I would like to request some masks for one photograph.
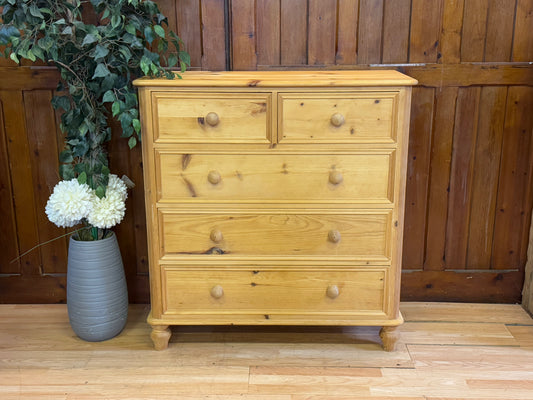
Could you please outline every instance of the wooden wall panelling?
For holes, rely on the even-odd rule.
[[[409,41],[409,37],[411,10],[411,0],[385,0],[384,4],[383,19],[383,38],[382,63],[404,63],[408,62]]]
[[[513,50],[512,61],[517,62],[523,61],[526,62],[533,60],[533,35],[530,33],[533,32],[533,0],[517,0],[513,41]]]
[[[507,99],[502,152],[494,232],[493,262],[492,267],[498,269],[521,268],[525,263],[526,251],[524,237],[527,237],[531,212],[530,184],[532,184],[531,167],[533,160],[533,155],[531,151],[533,131],[533,115],[530,108],[533,103],[533,87],[509,87]]]
[[[67,257],[68,242],[66,238],[55,240],[67,232],[65,228],[60,228],[49,222],[45,212],[46,203],[56,184],[60,179],[58,171],[58,144],[56,140],[57,127],[54,111],[50,103],[53,94],[48,90],[36,90],[23,92],[24,106],[26,120],[27,138],[28,142],[34,191],[36,224],[38,239],[34,245],[54,240],[34,250],[40,252],[42,269],[41,273],[66,273],[66,265],[64,261]]]
[[[488,10],[486,39],[484,61],[505,62],[511,61],[511,57],[513,38],[513,34],[516,0],[489,0]]]
[[[426,240],[424,271],[437,271],[445,269],[445,259],[446,225],[448,217],[448,206],[453,138],[455,120],[449,116],[455,115],[458,88],[452,88],[436,89],[433,135],[431,146],[431,156],[430,167]]]
[[[496,208],[496,198],[497,194],[500,163],[507,92],[507,87],[487,86],[481,88],[477,137],[474,158],[474,171],[471,204],[472,202],[468,238],[468,247],[466,265],[467,269],[490,269],[491,263],[493,234]]]
[[[315,65],[330,65],[335,64],[336,40],[336,26],[337,12],[336,8],[337,0],[309,0],[308,4],[309,8],[308,21],[308,64]]]
[[[201,29],[200,6],[200,0],[181,0],[176,2],[175,1],[176,15],[177,33],[184,43],[185,50],[189,53],[191,60],[191,67],[200,68],[202,64],[202,38]]]
[[[257,63],[264,65],[280,65],[280,8],[281,4],[280,0],[257,0],[256,12],[257,14]]]
[[[158,1],[158,6],[162,14],[166,16],[168,22],[168,26],[164,26],[165,32],[172,30],[177,33],[176,14],[176,5],[173,0],[162,0]],[[168,58],[169,51],[164,55]],[[154,42],[155,47],[157,42]]]
[[[337,17],[337,48],[335,60],[335,64],[345,64],[347,65],[356,64],[357,58],[357,36],[359,4],[359,0],[338,0]]]
[[[0,219],[2,222],[2,229],[0,229],[0,241],[3,245],[0,254],[0,274],[15,274],[20,272],[20,259],[13,262],[19,254],[18,245],[17,229],[15,219],[15,215],[11,177],[11,171],[9,159],[9,154],[7,146],[7,136],[4,128],[3,105],[2,99],[0,99]]]
[[[307,33],[308,11],[307,0],[281,0],[281,14],[280,31],[281,46],[281,65],[296,65],[307,64]]]
[[[483,61],[486,35],[488,6],[489,0],[472,0],[468,1],[465,1],[461,48],[461,61],[466,62],[479,62]]]
[[[428,182],[430,166],[430,154],[433,123],[434,89],[414,87],[411,112],[408,165],[405,207],[405,218],[403,248],[403,267],[407,269],[423,269],[426,232],[426,225],[428,186]]]
[[[442,29],[440,39],[440,50],[441,56],[438,60],[439,63],[455,64],[461,62],[461,34],[463,22],[464,4],[464,0],[446,0],[443,4]]]
[[[226,44],[226,39],[227,33],[225,4],[224,0],[201,0],[201,13],[202,19],[201,23],[202,29],[202,56],[201,65],[203,70],[210,70],[215,71],[227,69]]]
[[[474,158],[476,146],[476,140],[480,87],[471,88],[460,88],[458,94],[455,115],[455,124],[453,141],[448,210],[448,215],[446,236],[445,263],[447,269],[465,269],[466,259],[472,195]]]
[[[231,40],[232,46],[231,53],[232,61],[231,65],[233,70],[254,70],[257,68],[256,45],[256,33],[255,29],[256,25],[255,16],[255,0],[231,0]]]
[[[429,2],[425,0],[412,0],[411,24],[410,39],[409,61],[412,63],[436,63],[439,57],[438,51],[439,47],[439,39],[441,31],[442,11],[443,0],[437,0]]]
[[[382,40],[383,6],[383,0],[360,0],[359,16],[358,45],[358,64],[378,64],[381,62]]]

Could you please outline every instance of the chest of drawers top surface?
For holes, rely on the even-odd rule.
[[[410,87],[417,81],[398,72],[381,71],[185,72],[179,80],[141,78],[134,83],[140,88],[141,117],[143,129],[143,157],[149,251],[153,336],[156,347],[166,347],[167,325],[181,324],[323,324],[396,326],[402,321],[399,311],[399,285],[410,95]],[[392,336],[385,334],[384,341],[389,343]]]

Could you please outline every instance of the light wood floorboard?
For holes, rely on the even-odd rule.
[[[115,399],[294,400],[364,399],[383,400],[533,400],[533,319],[517,305],[430,303],[403,303],[401,308],[407,322],[401,327],[401,339],[397,352],[387,353],[381,349],[377,327],[174,327],[169,350],[153,351],[146,320],[148,305],[131,305],[126,329],[117,338],[101,343],[85,342],[76,337],[69,326],[66,305],[0,305],[0,400],[22,399],[85,400]]]

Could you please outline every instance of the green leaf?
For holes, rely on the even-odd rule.
[[[70,163],[74,161],[72,154],[72,152],[68,149],[64,149],[59,155],[59,161],[62,163]]]
[[[102,100],[104,103],[107,102],[114,102],[115,100],[115,95],[113,90],[109,90],[105,92],[103,97]]]
[[[150,26],[146,26],[144,29],[144,35],[149,44],[152,44],[153,40],[155,39],[152,28]]]
[[[99,44],[98,44],[95,49],[94,56],[95,60],[97,60],[105,57],[109,54],[109,50]]]
[[[82,47],[92,43],[97,42],[98,39],[92,34],[87,34],[84,38],[84,39],[82,43]]]
[[[133,136],[131,136],[128,141],[128,145],[130,149],[132,149],[136,146],[137,142],[136,138]]]
[[[96,188],[95,193],[99,198],[103,198],[105,195],[105,190],[104,186],[100,185]]]
[[[155,25],[153,28],[156,34],[162,38],[166,37],[165,36],[165,32],[163,28],[159,25]]]
[[[136,30],[135,26],[134,26],[130,23],[125,26],[125,30],[132,35],[136,36]]]
[[[30,7],[30,14],[35,17],[42,18],[44,19],[44,16],[39,9],[35,4],[32,4]]]
[[[15,53],[11,53],[10,55],[10,59],[17,63],[18,65],[19,61],[19,60],[16,54]]]
[[[74,173],[74,169],[72,165],[70,164],[61,164],[59,167],[59,172],[61,177],[65,180],[70,180],[74,178],[75,177]]]
[[[182,60],[186,65],[190,65],[190,54],[185,51],[180,51],[178,55],[181,61]]]
[[[108,176],[110,172],[109,168],[107,166],[103,165],[102,168],[101,173],[106,176]]]
[[[111,26],[115,29],[119,27],[122,21],[120,16],[118,15],[113,15],[111,18]]]
[[[172,68],[173,67],[177,65],[178,60],[177,56],[173,53],[169,55],[168,60],[168,67]]]
[[[31,49],[27,51],[26,57],[33,62],[37,61],[36,60],[36,58],[34,54]]]
[[[141,69],[145,75],[148,75],[150,68],[151,60],[147,57],[144,54],[141,59],[140,64]]]
[[[120,111],[120,105],[119,101],[115,101],[112,105],[112,114],[114,118]]]
[[[79,184],[82,185],[87,183],[87,175],[85,171],[79,175],[77,179]]]
[[[105,64],[101,63],[99,63],[96,68],[95,71],[95,72],[92,78],[93,79],[100,77],[104,77],[110,74],[110,72]]]
[[[141,125],[139,119],[136,119],[136,118],[132,120],[132,124],[134,128],[136,133],[138,134],[139,133],[141,129]]]

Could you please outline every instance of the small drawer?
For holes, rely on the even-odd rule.
[[[165,314],[204,314],[229,313],[233,315],[246,314],[260,314],[260,319],[271,319],[275,324],[276,314],[321,315],[336,313],[347,315],[352,315],[384,311],[384,283],[386,274],[386,270],[318,271],[300,271],[263,269],[249,270],[236,270],[222,269],[217,271],[201,270],[183,270],[170,266],[162,266],[162,284]]]
[[[159,163],[157,174],[159,201],[182,201],[186,200],[212,202],[228,201],[249,202],[278,202],[282,201],[311,202],[340,202],[389,204],[393,202],[393,188],[395,157],[395,150],[383,150],[346,154],[302,154],[270,153],[248,154],[244,152],[223,154],[195,153],[183,154],[163,151],[156,153]]]
[[[395,120],[396,116],[398,92],[357,92],[353,93],[281,93],[278,98],[279,108],[279,143],[380,143],[387,144],[396,142],[396,135]]]
[[[160,210],[160,218],[162,255],[210,255],[210,257],[271,256],[279,257],[290,256],[313,256],[336,257],[343,256],[362,261],[367,260],[378,261],[382,264],[390,264],[391,210],[370,210],[341,214],[312,213],[308,211],[288,213],[265,213],[243,211],[221,212],[216,214],[204,213],[180,213],[169,210]]]
[[[154,138],[155,142],[184,143],[269,143],[271,135],[271,94],[208,93],[177,93],[155,92],[152,99],[154,120]]]

